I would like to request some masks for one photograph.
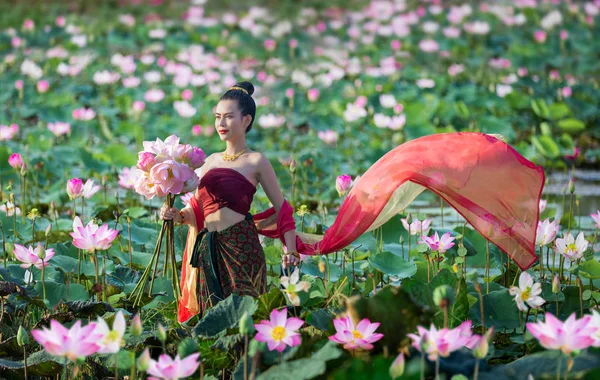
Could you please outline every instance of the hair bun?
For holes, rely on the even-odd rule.
[[[254,87],[251,82],[243,81],[245,82],[240,82],[235,84],[234,86],[241,87],[245,89],[247,91],[250,96],[254,93]]]

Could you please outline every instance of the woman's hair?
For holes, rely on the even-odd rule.
[[[254,90],[254,86],[249,82],[245,81],[237,83],[226,91],[221,97],[220,100],[233,100],[237,101],[238,106],[241,112],[242,116],[249,115],[253,118],[252,119],[249,125],[246,129],[247,134],[251,129],[255,118],[256,110],[256,105],[254,100],[251,95],[253,94]]]

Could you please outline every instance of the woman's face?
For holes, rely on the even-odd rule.
[[[249,115],[242,116],[241,112],[238,107],[237,101],[233,100],[222,100],[217,105],[215,112],[215,127],[222,141],[230,140],[234,140],[245,135],[245,131],[251,120],[251,116]]]

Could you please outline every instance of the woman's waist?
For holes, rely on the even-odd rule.
[[[247,219],[249,214],[242,214],[231,209],[227,207],[223,207],[208,215],[205,215],[205,227],[209,232],[216,231],[222,231],[238,223]]]

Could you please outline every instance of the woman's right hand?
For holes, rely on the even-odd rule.
[[[178,209],[174,207],[169,207],[165,204],[161,207],[160,214],[160,219],[165,220],[174,220],[175,222],[179,222],[181,218],[181,216]]]

